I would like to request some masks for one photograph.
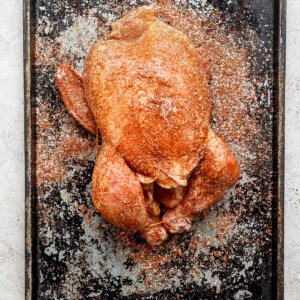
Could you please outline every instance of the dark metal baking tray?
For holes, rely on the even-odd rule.
[[[244,96],[240,97],[241,105],[236,111],[231,106],[228,123],[218,121],[218,112],[222,112],[222,103],[213,98],[213,126],[231,145],[242,165],[242,176],[236,187],[228,192],[224,200],[208,212],[207,216],[194,224],[191,231],[171,238],[159,250],[152,250],[137,236],[130,236],[115,229],[94,212],[91,202],[90,183],[94,157],[93,150],[94,138],[76,123],[68,114],[59,96],[54,78],[57,65],[62,62],[69,62],[80,70],[88,48],[101,32],[110,31],[110,22],[121,17],[129,10],[155,2],[140,0],[129,1],[63,0],[59,1],[24,0],[24,36],[26,160],[26,299],[283,299],[283,204],[285,35],[286,0],[207,0],[165,1],[161,6],[176,8],[192,27],[201,19],[201,28],[213,42],[212,46],[224,44],[230,55],[229,61],[235,65],[241,76],[228,81],[235,86],[237,94],[248,89]],[[161,16],[173,24],[167,9],[164,13],[162,7]],[[225,95],[225,104],[230,104],[230,99]],[[185,26],[176,23],[173,19],[174,26]],[[229,87],[234,99],[236,94]]]

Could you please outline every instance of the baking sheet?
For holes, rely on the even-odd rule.
[[[27,262],[26,287],[27,299],[253,299],[282,299],[283,295],[283,120],[285,5],[284,1],[167,1],[157,3],[153,1],[38,1],[24,2],[25,38],[26,154],[26,224],[26,258]],[[156,250],[151,249],[141,238],[117,230],[94,212],[91,201],[91,176],[95,155],[95,139],[69,116],[59,95],[54,78],[56,67],[63,62],[71,63],[81,72],[85,56],[89,48],[97,38],[104,38],[109,31],[111,23],[133,9],[142,5],[154,5],[163,20],[185,32],[198,48],[204,46],[213,52],[211,85],[212,89],[212,123],[215,130],[226,139],[241,164],[242,175],[237,185],[227,193],[224,199],[207,213],[206,217],[194,223],[190,232],[174,236]]]

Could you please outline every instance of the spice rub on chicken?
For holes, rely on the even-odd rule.
[[[94,207],[107,221],[126,230],[140,231],[150,245],[158,245],[168,237],[168,233],[177,233],[190,229],[192,220],[196,218],[198,213],[207,209],[217,202],[221,200],[226,190],[235,184],[240,174],[239,165],[226,142],[215,134],[210,126],[211,104],[207,62],[188,38],[183,33],[160,20],[153,9],[146,7],[141,7],[112,24],[112,31],[107,40],[95,42],[86,59],[83,76],[79,75],[71,66],[63,64],[57,70],[57,81],[60,92],[68,110],[81,125],[94,134],[100,132],[103,143],[95,164],[92,181],[92,190]]]

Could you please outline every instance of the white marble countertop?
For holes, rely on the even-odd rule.
[[[0,249],[0,300],[24,299],[25,284],[24,280],[25,268],[24,256],[25,238],[24,228],[25,224],[24,201],[24,111],[23,88],[23,38],[22,26],[23,22],[22,9],[22,0],[0,0],[0,118]],[[286,106],[285,191],[285,298],[289,300],[300,300],[300,294],[300,50],[300,0],[287,0],[288,4],[287,23],[287,43]]]

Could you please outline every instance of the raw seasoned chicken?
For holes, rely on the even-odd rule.
[[[103,144],[94,168],[92,184],[93,200],[95,208],[105,219],[116,226],[129,230],[140,231],[151,246],[159,244],[167,238],[168,232],[175,233],[190,229],[192,221],[199,212],[207,209],[222,198],[227,189],[234,185],[240,174],[239,166],[228,145],[210,129],[210,91],[206,72],[208,68],[198,50],[182,32],[166,24],[157,17],[153,9],[144,6],[132,12],[113,24],[111,33],[106,41],[99,41],[94,44],[87,57],[82,78],[70,65],[60,65],[57,74],[58,86],[68,110],[85,128],[94,133],[101,133]]]

